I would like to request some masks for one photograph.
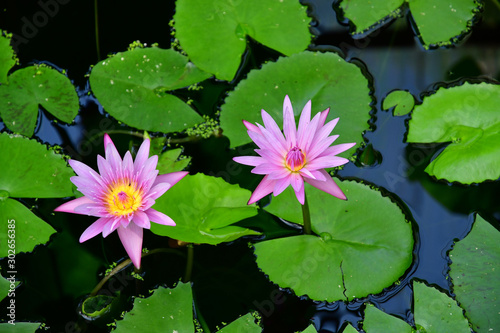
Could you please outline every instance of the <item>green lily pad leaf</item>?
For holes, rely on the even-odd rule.
[[[16,282],[14,277],[13,281],[11,276],[8,272],[6,276],[5,279],[0,273],[0,303],[6,296],[13,297],[15,296],[15,289],[19,283],[17,280]],[[7,261],[7,266],[8,268],[9,264]],[[8,269],[7,272],[11,271],[12,270]],[[15,270],[15,265],[14,267],[14,272]]]
[[[255,322],[256,318],[252,313],[245,314],[247,315],[242,316],[223,328],[216,332],[221,333],[258,333],[262,332],[262,328]]]
[[[358,331],[350,324],[348,324],[342,332],[343,333],[358,333]],[[315,332],[317,331],[313,331],[311,332]]]
[[[233,79],[240,65],[241,58],[247,46],[246,35],[266,46],[276,50],[287,56],[305,50],[311,41],[309,26],[311,19],[307,16],[306,7],[295,1],[276,1],[264,0],[244,1],[222,0],[216,1],[194,0],[178,0],[176,4],[176,12],[174,16],[176,36],[182,48],[196,65],[207,72],[214,73],[217,78],[229,81]],[[199,42],[204,39],[204,43]]]
[[[464,184],[477,183],[490,179],[494,180],[500,178],[500,113],[498,109],[500,102],[500,86],[486,83],[474,84],[465,83],[460,86],[438,89],[435,94],[425,97],[422,104],[415,106],[409,125],[409,129],[407,141],[416,143],[451,142],[425,169],[427,173],[439,179],[445,179],[451,182],[456,181]]]
[[[418,1],[408,1],[411,13],[419,33],[419,36],[422,40],[425,47],[432,46],[441,46],[452,45],[452,42],[457,42],[456,38],[469,32],[471,28],[473,18],[479,12],[480,4],[477,0],[458,0],[448,1],[420,0]]]
[[[456,295],[456,299],[465,310],[465,314],[470,321],[474,330],[479,333],[490,332],[500,327],[500,288],[498,282],[500,278],[500,238],[500,233],[480,216],[478,214],[471,231],[463,240],[457,242],[450,253],[451,263],[449,273],[453,283],[453,290]]]
[[[141,332],[194,332],[195,329],[193,319],[193,305],[192,292],[190,284],[179,283],[174,289],[170,289],[161,287],[155,290],[152,296],[145,298],[135,298],[133,310],[125,314],[123,320],[116,321],[117,327],[114,332],[120,333],[137,332],[139,327]]]
[[[7,75],[9,71],[17,62],[14,51],[10,44],[11,40],[11,35],[4,32],[0,29],[0,84],[7,82]]]
[[[261,109],[265,109],[281,128],[283,121],[283,102],[286,94],[290,96],[297,122],[304,106],[308,101],[312,99],[312,117],[318,112],[330,108],[327,121],[339,117],[341,118],[333,133],[341,135],[336,143],[358,142],[357,146],[339,155],[346,157],[351,155],[363,140],[362,133],[369,128],[368,122],[370,118],[371,102],[368,80],[356,65],[347,62],[335,53],[303,52],[287,58],[280,58],[277,62],[264,64],[261,69],[250,71],[246,79],[241,81],[226,99],[225,103],[221,108],[221,126],[223,130],[223,134],[231,140],[231,147],[243,145],[251,141],[241,121],[243,119],[253,123],[257,122],[262,124]]]
[[[52,234],[56,232],[52,227],[34,214],[22,204],[16,200],[8,198],[0,202],[0,215],[1,221],[5,221],[2,225],[2,230],[0,230],[0,258],[9,256],[9,249],[12,249],[11,245],[15,244],[15,254],[22,252],[29,252],[33,250],[36,245],[43,244],[47,242]],[[15,270],[15,267],[8,266],[9,270]],[[15,230],[14,234],[7,230]],[[13,239],[12,233],[16,236]],[[15,243],[10,241],[15,239]]]
[[[161,49],[157,47],[137,48],[124,52],[120,52],[109,58],[95,65],[90,74],[90,84],[93,92],[106,111],[118,120],[137,128],[150,131],[169,132],[181,131],[203,120],[201,116],[179,98],[165,92],[186,87],[206,79],[212,75],[198,69],[186,57],[171,49]]]
[[[32,333],[36,332],[39,327],[40,327],[40,323],[20,322],[15,322],[15,326],[9,323],[0,323],[0,333]]]
[[[415,100],[413,96],[410,92],[402,90],[395,90],[388,94],[383,101],[383,109],[387,110],[394,107],[393,114],[395,116],[400,116],[405,115],[411,112],[415,104]]]
[[[61,121],[71,123],[78,113],[79,107],[78,97],[74,87],[68,77],[54,69],[42,64],[27,67],[16,71],[9,75],[7,81],[0,86],[0,114],[6,126],[11,130],[29,137],[33,135],[38,115],[39,106],[41,106]]]
[[[2,133],[0,136],[0,164],[2,167],[2,172],[0,172],[0,190],[5,196],[21,198],[52,198],[73,196],[72,185],[69,178],[75,175],[61,155],[57,154],[52,150],[34,140],[31,140],[18,136]]]
[[[343,0],[340,5],[346,18],[348,18],[355,27],[352,31],[353,34],[363,34],[380,26],[401,15],[401,6],[407,1],[421,41],[425,48],[440,46],[449,46],[470,31],[474,17],[480,11],[481,3],[475,0],[457,0],[442,2],[431,0],[408,1],[402,0],[373,0],[369,1],[359,0]]]
[[[315,325],[310,324],[312,325],[310,325],[303,331],[301,332],[304,333],[317,333],[317,331],[314,326]]]
[[[182,148],[177,149],[169,150],[159,155],[158,165],[157,166],[157,170],[159,170],[159,174],[172,173],[170,172],[182,171],[189,163],[191,159],[190,157],[183,158],[179,159],[180,154],[182,153]]]
[[[238,186],[227,183],[222,179],[201,174],[197,174],[193,176],[188,175],[159,198],[153,208],[170,216],[176,223],[175,227],[156,224],[151,224],[151,231],[156,234],[191,243],[204,243],[213,245],[234,240],[243,236],[261,234],[256,231],[232,225],[238,221],[257,215],[257,205],[247,205],[251,192]]]
[[[112,296],[104,295],[94,295],[96,296],[91,296],[86,299],[82,304],[82,309],[81,307],[82,313],[86,319],[90,320],[94,320],[103,316],[111,311],[112,304],[118,299]]]
[[[455,301],[445,294],[432,287],[428,287],[424,283],[413,281],[414,301],[414,314],[416,327],[420,332],[435,333],[449,332],[460,333],[471,333],[468,322],[463,315],[463,310],[459,307]]]
[[[365,311],[365,317],[363,323],[363,330],[368,333],[412,333],[413,331],[411,326],[403,320],[396,317],[390,315],[378,309],[372,304],[367,304]]]
[[[355,25],[355,29],[351,30],[355,34],[360,34],[365,32],[382,24],[389,19],[397,17],[401,11],[399,8],[404,4],[405,0],[372,0],[368,2],[364,0],[343,0],[340,4],[341,9],[343,10],[344,16],[350,20]]]
[[[347,197],[347,201],[340,200],[306,184],[306,193],[310,207],[312,229],[316,235],[303,235],[273,239],[255,244],[258,265],[271,281],[281,286],[293,289],[297,295],[308,295],[311,299],[332,302],[339,300],[350,300],[381,292],[385,288],[390,286],[405,273],[412,261],[413,239],[411,227],[399,207],[390,200],[368,186],[350,181],[344,181],[338,184]],[[288,221],[302,223],[301,209],[290,187],[278,196],[273,198],[266,210]],[[377,214],[366,214],[367,211],[377,211]]]

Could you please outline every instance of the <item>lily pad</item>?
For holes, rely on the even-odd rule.
[[[68,77],[54,69],[42,64],[43,65],[36,65],[17,70],[8,76],[7,81],[0,86],[0,114],[6,126],[11,130],[29,137],[33,135],[38,115],[39,106],[41,106],[50,113],[60,120],[67,123],[71,123],[78,113],[79,107],[78,97],[74,87]]]
[[[351,155],[363,140],[363,131],[368,130],[372,100],[367,79],[356,65],[347,62],[335,53],[303,52],[287,58],[280,58],[277,62],[264,64],[261,69],[250,71],[246,79],[241,81],[225,100],[225,104],[221,108],[221,126],[223,130],[223,134],[231,140],[231,147],[243,145],[251,141],[241,121],[243,119],[251,123],[257,122],[262,124],[261,109],[265,109],[281,127],[283,122],[283,101],[286,94],[290,96],[297,122],[302,109],[308,101],[312,99],[312,117],[318,112],[330,108],[327,121],[339,117],[341,118],[333,133],[341,136],[335,143],[357,142],[357,145],[340,155],[346,157]]]
[[[340,4],[345,17],[349,19],[355,27],[351,32],[356,35],[365,33],[382,25],[401,14],[401,6],[407,2],[417,30],[420,38],[425,48],[432,46],[448,46],[455,42],[470,31],[475,16],[479,13],[481,6],[480,2],[475,0],[459,0],[445,1],[423,0],[414,1],[396,0],[384,1],[386,0],[373,0],[369,1],[359,0],[343,0]]]
[[[135,298],[133,310],[125,314],[123,320],[117,321],[117,327],[114,332],[121,333],[142,331],[147,332],[195,332],[193,317],[193,305],[192,292],[190,284],[179,283],[174,289],[170,289],[161,287],[155,290],[153,294],[147,298]]]
[[[182,171],[189,163],[191,159],[190,157],[183,158],[179,159],[180,154],[182,153],[182,148],[168,150],[159,155],[158,165],[157,166],[157,170],[159,170],[159,174],[164,174],[178,171]]]
[[[432,287],[428,287],[424,283],[413,281],[414,301],[414,314],[416,327],[420,332],[435,333],[449,332],[460,333],[471,333],[468,322],[463,315],[463,310],[459,307],[455,301],[445,294]]]
[[[350,324],[348,324],[344,329],[342,332],[343,333],[358,333],[358,331]],[[314,332],[316,331],[311,331]]]
[[[40,323],[20,322],[15,322],[15,325],[14,325],[7,323],[0,323],[0,332],[19,333],[33,333],[37,331],[40,326]]]
[[[73,196],[72,185],[69,178],[75,175],[61,155],[57,154],[52,150],[34,140],[31,140],[18,136],[0,133],[0,164],[2,168],[0,175],[0,197],[34,198],[52,198]]]
[[[425,97],[422,104],[415,106],[409,125],[409,129],[407,141],[417,143],[438,143],[447,142],[451,143],[424,169],[427,173],[439,179],[445,179],[451,182],[455,181],[465,184],[478,183],[489,179],[494,181],[500,177],[500,113],[498,109],[500,102],[500,85],[484,83],[476,84],[465,83],[462,85],[449,88],[440,88],[432,95]]]
[[[261,0],[248,1],[220,0],[216,1],[194,0],[178,0],[176,4],[176,12],[174,16],[176,36],[182,48],[196,65],[207,72],[214,73],[217,78],[229,81],[233,79],[240,65],[242,56],[247,46],[247,36],[259,42],[288,56],[305,50],[311,41],[309,26],[311,19],[307,16],[306,7],[295,1],[283,1]],[[205,43],[200,43],[201,39]]]
[[[465,314],[469,319],[474,330],[479,333],[492,331],[500,327],[500,288],[498,282],[500,278],[500,238],[500,233],[480,216],[478,214],[471,231],[463,240],[457,242],[450,254],[452,262],[450,266],[450,275],[452,279],[454,292],[457,300],[465,310]]]
[[[217,332],[220,333],[258,333],[262,332],[262,328],[259,325],[255,323],[256,318],[251,314],[253,313],[249,313],[243,316],[242,316]]]
[[[14,286],[12,286],[12,281],[8,280],[7,279],[11,277],[8,272],[6,276],[7,277],[3,277],[0,273],[0,302],[12,292],[19,283],[18,281],[14,281]],[[11,270],[9,269],[6,271],[9,272]],[[9,265],[7,261],[7,268],[8,266]],[[15,287],[12,290],[11,287]]]
[[[11,35],[7,34],[0,29],[0,84],[7,82],[7,75],[9,71],[16,63],[16,59],[14,51],[10,44],[11,40]]]
[[[383,109],[387,110],[394,107],[393,114],[395,116],[400,116],[405,115],[411,112],[415,104],[415,100],[412,94],[407,91],[401,90],[396,90],[391,92],[387,95],[383,101]]]
[[[343,181],[339,185],[347,197],[347,201],[340,200],[306,184],[306,193],[310,207],[313,235],[301,235],[268,240],[255,244],[258,266],[272,281],[280,286],[293,289],[297,295],[308,295],[311,299],[332,302],[339,300],[347,301],[378,293],[395,282],[405,273],[412,261],[413,239],[411,227],[399,207],[378,192],[365,185],[350,181]],[[293,190],[290,188],[278,196],[273,198],[266,210],[288,221],[302,223],[301,207],[296,202]],[[365,214],[370,211],[378,214]]]
[[[120,52],[109,58],[96,64],[90,75],[90,84],[93,92],[106,111],[118,120],[136,128],[150,131],[169,132],[181,131],[203,120],[201,116],[183,101],[179,98],[166,92],[186,87],[206,79],[212,75],[202,71],[192,64],[186,57],[171,49],[161,49],[157,47],[137,48],[124,52]]]
[[[173,187],[157,200],[153,208],[168,215],[176,222],[176,226],[166,226],[158,224],[152,224],[150,229],[153,233],[190,243],[204,243],[213,245],[234,240],[240,237],[248,235],[258,235],[259,232],[241,227],[232,225],[238,221],[257,215],[257,205],[246,205],[251,192],[238,186],[227,183],[222,179],[201,174],[197,174],[193,176],[188,175],[180,182]]]
[[[413,331],[411,326],[403,320],[396,317],[390,315],[378,309],[372,304],[367,304],[365,311],[365,315],[363,323],[363,330],[368,333],[412,333]]]
[[[310,324],[312,325],[310,325],[303,331],[301,332],[304,333],[317,333],[317,331],[314,326],[315,325]]]
[[[56,232],[51,226],[39,218],[21,203],[13,199],[8,198],[0,202],[0,215],[1,221],[5,221],[2,225],[2,229],[0,232],[0,258],[9,256],[9,244],[15,244],[15,253],[30,252],[34,249],[36,245],[43,244],[47,242],[52,234]],[[15,229],[15,238],[11,238],[8,229]],[[12,225],[16,228],[9,228],[8,225]],[[14,239],[15,243],[7,241]],[[15,221],[12,223],[7,223],[7,221]],[[15,270],[15,268],[9,267],[10,269]]]

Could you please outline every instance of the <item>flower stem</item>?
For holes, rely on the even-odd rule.
[[[312,233],[311,228],[311,222],[309,206],[306,194],[305,197],[304,203],[302,206],[303,223],[304,227],[304,233],[308,235],[309,235]]]
[[[102,60],[101,59],[100,49],[99,34],[98,15],[98,1],[96,0],[94,0],[94,10],[95,30],[95,35],[96,49],[98,61]]]
[[[193,244],[188,244],[187,247],[187,260],[185,272],[184,277],[182,281],[184,283],[186,283],[191,280],[192,271],[193,265],[194,252],[194,248]]]

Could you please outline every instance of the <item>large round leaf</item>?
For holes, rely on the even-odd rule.
[[[310,18],[306,15],[306,8],[296,1],[255,0],[251,1],[237,0],[220,0],[216,1],[196,0],[177,0],[176,5],[176,13],[174,17],[176,34],[181,46],[195,64],[204,70],[215,74],[217,78],[225,80],[232,80],[238,69],[247,44],[246,35],[261,43],[286,55],[290,55],[302,51],[307,48],[311,40],[309,29]]]
[[[92,70],[90,77],[90,83],[93,92],[106,111],[117,119],[133,127],[150,131],[171,132],[182,130],[204,120],[201,116],[179,98],[165,92],[181,88],[207,79],[211,75],[200,70],[188,61],[186,57],[171,49],[153,48],[136,48],[125,52],[121,52],[97,64]]]
[[[287,58],[280,58],[276,63],[268,63],[258,70],[254,70],[249,73],[247,79],[240,82],[234,91],[230,93],[221,109],[221,125],[223,132],[231,141],[232,148],[251,141],[241,121],[246,120],[252,123],[258,122],[262,124],[261,109],[265,109],[275,120],[280,127],[283,122],[283,102],[285,95],[289,95],[297,119],[307,101],[312,100],[313,115],[330,107],[329,120],[340,116],[340,120],[333,133],[341,135],[336,143],[358,142],[358,145],[341,155],[346,156],[350,155],[363,140],[362,133],[369,128],[368,122],[370,118],[371,102],[368,80],[356,65],[347,62],[335,53],[304,52]]]
[[[174,289],[169,289],[161,287],[154,291],[153,295],[147,298],[135,298],[133,309],[124,315],[124,319],[117,322],[116,333],[139,332],[194,332],[192,291],[190,284],[179,283]]]
[[[478,214],[471,231],[464,239],[456,243],[450,254],[452,262],[450,266],[450,274],[453,284],[453,290],[456,295],[457,300],[465,310],[465,314],[469,319],[475,331],[480,333],[489,332],[500,327],[500,287],[498,283],[500,279],[500,233],[480,216]]]
[[[430,163],[424,171],[440,179],[468,184],[475,182],[481,182],[488,179],[494,180],[500,178],[500,86],[486,83],[476,84],[465,83],[461,86],[437,89],[436,93],[425,98],[422,104],[415,107],[410,121],[407,141],[417,143],[450,142],[446,149]]]
[[[5,196],[23,198],[48,198],[73,196],[72,185],[69,179],[74,173],[63,158],[52,150],[34,140],[30,140],[22,137],[2,133],[0,136],[0,164],[2,167],[2,172],[0,172],[0,191],[6,191]]]
[[[248,190],[227,183],[221,178],[212,177],[201,174],[187,176],[158,199],[153,208],[168,215],[176,222],[176,226],[168,226],[157,224],[151,224],[151,231],[156,234],[191,243],[204,243],[213,245],[234,240],[245,235],[255,235],[260,233],[242,227],[231,225],[239,221],[257,215],[257,209],[256,205],[247,206],[247,202],[251,194]]]
[[[0,216],[2,223],[0,233],[0,258],[9,256],[9,245],[14,245],[15,253],[26,252],[32,251],[36,245],[43,244],[47,242],[52,234],[56,232],[52,227],[34,214],[22,204],[16,200],[8,198],[0,201]],[[7,270],[16,270],[15,265],[13,267],[9,266]],[[15,233],[9,233],[8,230],[15,230]],[[14,226],[9,228],[9,225]],[[12,234],[15,236],[12,239]]]
[[[412,262],[413,239],[411,227],[399,207],[378,192],[365,185],[349,181],[344,181],[339,185],[349,200],[343,201],[314,188],[306,184],[306,193],[309,203],[313,230],[317,235],[302,235],[269,240],[255,244],[258,265],[271,280],[282,287],[291,287],[297,295],[308,295],[311,299],[328,301],[349,300],[380,292],[401,277]],[[274,198],[266,210],[292,222],[302,222],[300,206],[296,201],[293,190],[289,189]]]
[[[6,126],[11,130],[27,136],[33,136],[40,105],[57,118],[67,123],[71,123],[77,114],[79,107],[78,97],[74,87],[69,79],[63,74],[54,69],[44,65],[35,65],[18,70],[8,76],[7,82],[0,85],[0,114]]]
[[[16,64],[16,60],[14,51],[10,44],[11,40],[11,35],[5,35],[0,29],[0,84],[7,82],[7,75],[9,70]]]

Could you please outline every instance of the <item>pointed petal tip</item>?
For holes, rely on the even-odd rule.
[[[110,143],[113,144],[113,143],[110,137],[106,132],[104,135],[104,147],[106,148]]]

